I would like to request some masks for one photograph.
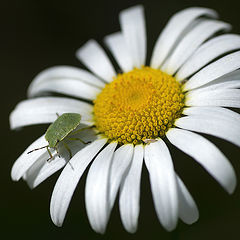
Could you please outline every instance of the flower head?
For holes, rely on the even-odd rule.
[[[165,229],[169,231],[175,229],[178,218],[190,225],[198,219],[198,209],[186,187],[175,171],[169,150],[165,142],[168,141],[190,156],[209,172],[228,193],[232,193],[236,185],[236,176],[233,168],[228,160],[215,145],[197,133],[203,133],[219,137],[240,146],[239,114],[224,107],[240,108],[240,70],[240,50],[240,36],[233,34],[218,34],[231,30],[230,24],[216,20],[217,12],[206,8],[188,8],[174,15],[163,30],[155,45],[149,66],[146,63],[146,33],[143,6],[136,6],[120,12],[121,31],[108,36],[103,40],[116,60],[122,72],[117,74],[105,52],[96,41],[91,40],[78,50],[76,55],[92,73],[78,68],[66,66],[53,67],[42,72],[34,79],[28,90],[29,99],[19,103],[9,117],[12,129],[34,124],[55,122],[57,114],[70,113],[79,113],[81,117],[81,126],[74,125],[74,129],[68,126],[68,132],[58,141],[55,135],[60,129],[53,126],[54,148],[38,148],[48,145],[49,138],[44,135],[31,144],[17,160],[12,169],[12,180],[23,178],[33,188],[57,171],[64,167],[53,190],[50,207],[51,218],[57,226],[62,226],[69,205],[75,189],[82,175],[92,161],[87,177],[85,192],[86,209],[91,226],[96,231],[101,233],[105,231],[112,208],[119,191],[119,205],[121,218],[126,231],[136,232],[140,206],[140,183],[143,160],[148,170],[155,208],[158,218]],[[45,96],[50,92],[65,94],[76,98]],[[49,153],[52,157],[51,162],[47,161]]]

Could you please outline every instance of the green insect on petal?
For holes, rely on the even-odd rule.
[[[45,139],[48,141],[50,149],[51,148],[55,148],[57,144],[61,141],[69,134],[75,129],[79,126],[81,119],[81,115],[76,113],[64,113],[55,120],[48,128],[45,135]]]

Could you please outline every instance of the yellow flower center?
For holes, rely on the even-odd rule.
[[[118,75],[111,83],[106,85],[94,102],[94,119],[96,126],[100,133],[104,134],[109,140],[116,140],[120,145],[129,143],[138,144],[149,141],[148,139],[153,139],[163,137],[168,129],[172,127],[175,120],[181,116],[182,111],[184,104],[184,95],[182,91],[181,84],[173,77],[159,70],[148,67],[143,67],[139,69],[136,68],[129,72]]]

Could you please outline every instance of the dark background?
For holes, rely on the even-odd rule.
[[[85,176],[81,181],[75,193],[62,229],[55,227],[50,218],[49,211],[49,203],[52,191],[59,172],[47,180],[34,190],[30,190],[26,184],[22,181],[16,183],[11,181],[10,174],[12,164],[31,142],[43,134],[46,126],[31,126],[18,131],[9,131],[8,116],[18,102],[26,98],[26,90],[34,76],[42,70],[55,65],[66,65],[81,66],[75,57],[75,51],[90,38],[95,38],[101,43],[104,36],[119,30],[118,15],[120,10],[139,3],[143,3],[145,7],[148,41],[148,59],[159,33],[173,13],[190,6],[203,6],[213,8],[219,12],[221,19],[233,25],[233,32],[240,33],[239,8],[236,1],[215,1],[181,0],[155,1],[151,0],[141,1],[112,1],[102,0],[93,2],[88,0],[82,1],[49,1],[17,0],[15,1],[1,1],[0,15],[1,85],[1,135],[1,188],[0,221],[1,236],[5,235],[7,239],[63,239],[182,239],[240,239],[240,186],[238,185],[234,194],[230,196],[197,164],[189,157],[173,148],[171,150],[176,170],[182,178],[198,204],[200,215],[199,221],[191,226],[179,222],[177,229],[171,233],[166,232],[158,222],[153,206],[147,172],[144,167],[143,171],[140,218],[138,232],[134,235],[126,233],[123,228],[120,219],[117,204],[114,209],[105,235],[96,234],[90,227],[87,218],[84,203],[84,194]],[[211,137],[210,139],[218,146],[231,161],[240,180],[240,149],[227,142]]]

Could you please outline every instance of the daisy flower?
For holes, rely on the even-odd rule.
[[[209,134],[226,140],[240,147],[240,115],[225,107],[240,108],[240,50],[240,35],[225,33],[231,30],[230,24],[217,20],[218,15],[214,10],[197,7],[186,9],[175,14],[169,21],[156,41],[150,63],[146,64],[147,45],[144,12],[143,7],[139,5],[120,12],[119,16],[121,31],[105,37],[104,42],[116,60],[121,70],[117,73],[103,49],[95,40],[90,40],[76,52],[76,56],[92,73],[75,67],[65,66],[58,66],[45,70],[35,77],[28,90],[29,99],[19,103],[10,115],[11,129],[36,124],[44,124],[54,122],[57,118],[56,113],[80,113],[82,118],[80,128],[86,129],[74,134],[90,144],[85,144],[65,138],[59,145],[59,155],[51,148],[54,158],[51,162],[46,161],[49,157],[46,148],[26,154],[32,150],[49,144],[43,135],[30,145],[14,164],[11,173],[12,179],[16,181],[23,178],[32,189],[63,167],[52,194],[50,208],[51,218],[55,225],[62,226],[68,208],[75,189],[86,168],[91,164],[87,176],[85,191],[86,209],[90,224],[95,231],[101,233],[105,231],[112,208],[119,192],[119,205],[121,219],[126,230],[130,232],[136,232],[140,206],[140,184],[142,167],[144,162],[148,170],[155,209],[160,222],[167,231],[175,229],[178,218],[190,225],[198,219],[198,209],[190,193],[175,171],[167,143],[175,146],[198,162],[230,195],[234,191],[236,184],[236,176],[233,168],[229,161],[217,147],[199,133]],[[53,97],[49,93],[60,93],[70,97]],[[72,155],[70,159],[64,145],[69,145]]]

